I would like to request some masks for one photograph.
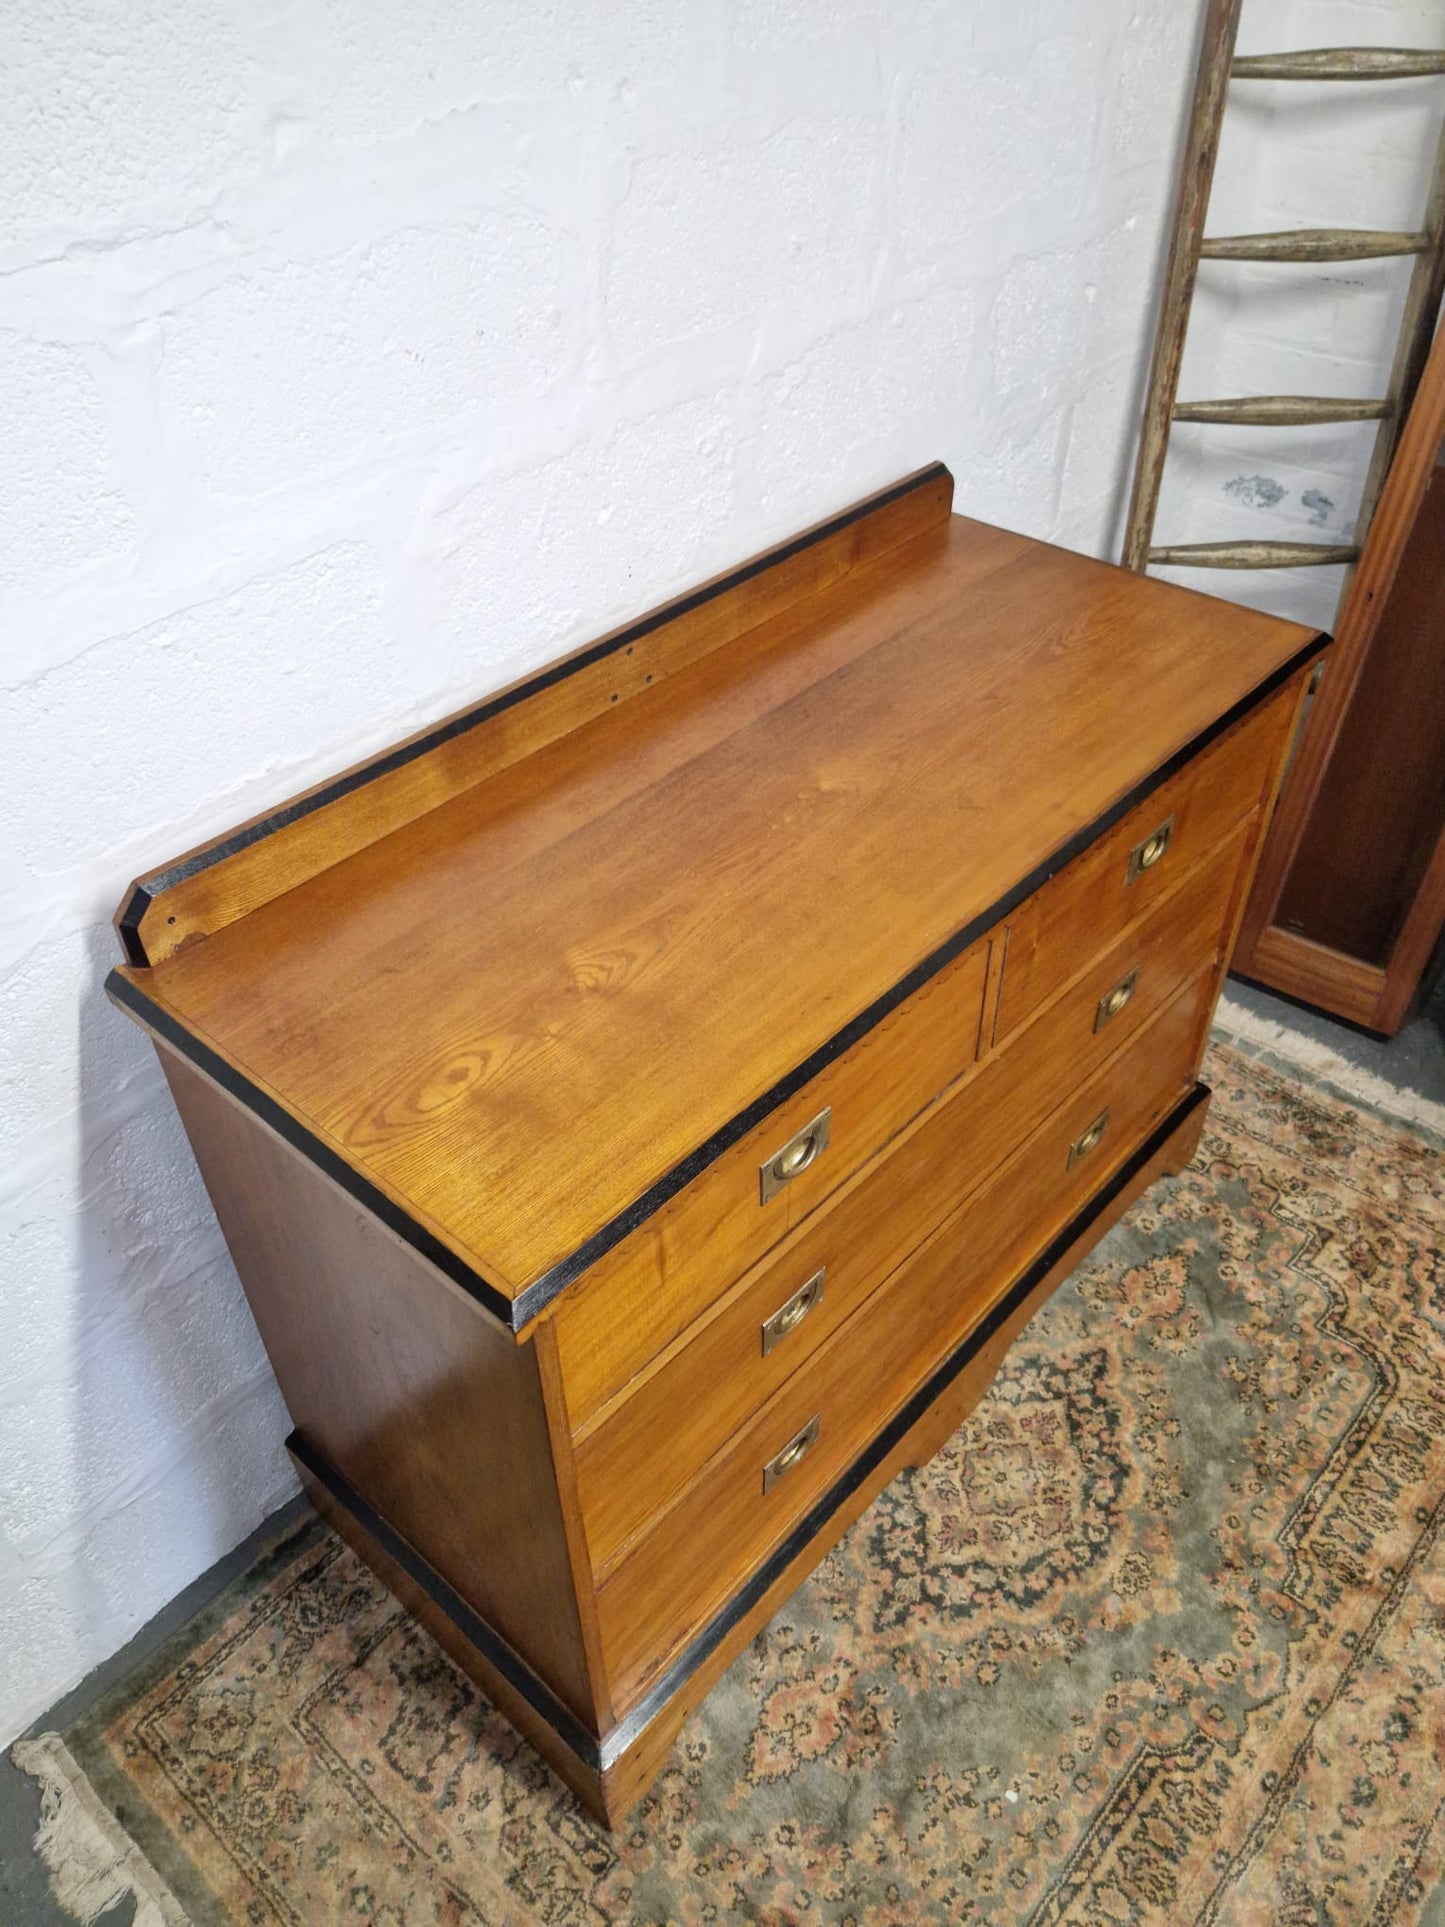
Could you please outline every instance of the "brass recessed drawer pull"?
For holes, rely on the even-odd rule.
[[[789,1183],[808,1169],[830,1142],[831,1107],[826,1107],[760,1166],[760,1202],[766,1203]]]
[[[761,1325],[762,1355],[768,1355],[783,1339],[800,1326],[821,1300],[827,1267],[820,1267]]]
[[[782,1478],[799,1464],[816,1442],[820,1427],[820,1413],[815,1413],[805,1426],[763,1466],[763,1490],[765,1494]]]
[[[1126,885],[1131,884],[1143,873],[1157,866],[1169,849],[1175,825],[1175,818],[1171,816],[1148,836],[1133,847],[1129,854],[1126,876]]]
[[[1067,1165],[1070,1169],[1095,1150],[1105,1135],[1109,1120],[1109,1113],[1107,1108],[1087,1126],[1070,1147]]]
[[[1138,987],[1141,967],[1136,966],[1099,1000],[1094,1028],[1096,1033],[1101,1030],[1113,1019],[1118,1016],[1133,998]]]

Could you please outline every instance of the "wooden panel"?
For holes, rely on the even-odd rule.
[[[590,1687],[534,1358],[352,1202],[190,1067],[162,1048],[159,1056],[295,1426],[313,1446],[394,1523],[580,1717],[595,1725],[602,1710]]]
[[[985,941],[925,985],[916,996],[705,1172],[629,1239],[597,1263],[581,1288],[566,1298],[556,1320],[556,1339],[570,1422],[574,1427],[736,1281],[740,1273],[775,1244],[977,1058],[990,945]],[[816,1162],[767,1203],[760,1203],[759,1165],[827,1105],[831,1111],[831,1141]]]
[[[1350,1021],[1370,1028],[1386,983],[1385,973],[1379,966],[1366,963],[1274,925],[1264,932],[1252,955],[1248,976],[1299,1001],[1329,1010]]]
[[[786,1383],[738,1436],[662,1514],[597,1596],[598,1620],[615,1705],[628,1707],[665,1663],[869,1439],[1050,1233],[1078,1207],[1110,1165],[1120,1163],[1193,1082],[1192,1050],[1200,1004],[1213,992],[1212,981],[1191,986],[1097,1077],[1073,1095],[976,1199],[959,1211]],[[765,1494],[763,1468],[816,1415],[818,1440],[800,1463]],[[1090,1156],[1070,1165],[1071,1146],[1106,1109],[1110,1125]]]
[[[795,1552],[786,1546],[763,1587],[702,1649],[668,1698],[655,1708],[625,1750],[604,1772],[604,1801],[612,1825],[618,1824],[659,1773],[687,1715],[802,1581],[903,1467],[926,1461],[965,1418],[987,1390],[1009,1346],[1089,1250],[1155,1180],[1184,1168],[1195,1151],[1205,1117],[1204,1101],[1181,1106],[1180,1122],[1150,1156],[1136,1167],[982,1343],[967,1340],[950,1379],[887,1454],[849,1485],[813,1536]]]
[[[1445,824],[1445,469],[1437,468],[1424,496],[1354,696],[1342,723],[1275,915],[1279,926],[1360,961],[1385,967]]]
[[[132,961],[153,963],[221,928],[588,722],[847,575],[849,571],[943,522],[952,504],[952,477],[936,464],[759,557],[488,698],[419,732],[404,742],[136,880],[117,916]]]
[[[1240,610],[1221,623],[1210,601],[956,518],[941,535],[920,537],[698,664],[131,980],[412,1212],[505,1294],[560,1288],[818,1068],[1016,890],[1066,853],[1313,641],[1309,632]],[[689,728],[708,746],[676,763]],[[772,672],[778,700],[756,709]],[[752,717],[721,733],[714,717]]]
[[[1076,966],[1078,960],[1136,918],[1173,885],[1174,878],[1262,801],[1293,715],[1295,690],[1285,689],[1229,732],[1222,740],[1157,791],[1021,909],[1011,923],[1007,964],[1000,1002],[998,1037],[1026,1019]],[[1131,853],[1167,824],[1170,837],[1163,857],[1150,868],[1131,876]]]
[[[1373,1027],[1387,1036],[1395,1035],[1416,1002],[1432,960],[1438,958],[1445,925],[1445,831],[1442,832],[1391,955],[1385,983],[1372,1020]]]
[[[891,1150],[750,1273],[644,1375],[589,1421],[576,1448],[578,1495],[595,1572],[606,1572],[665,1502],[847,1318],[915,1245],[976,1188],[1033,1127],[1160,1012],[1182,983],[1217,951],[1239,866],[1242,832],[1199,868],[1141,924],[1092,964],[1064,997],[902,1136]],[[593,1339],[608,1329],[574,1321],[569,1303],[555,1321],[564,1376],[572,1370],[588,1398],[597,1390]],[[764,1354],[762,1323],[822,1269],[822,1296],[795,1330]],[[640,1297],[617,1306],[614,1319],[637,1349],[647,1336],[648,1300]],[[1137,987],[1117,1016],[1096,1029],[1101,1001],[1132,976]]]

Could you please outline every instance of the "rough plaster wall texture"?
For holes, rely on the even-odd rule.
[[[0,873],[0,1741],[34,1717],[286,1496],[285,1415],[147,1044],[100,999],[113,905],[129,876],[932,457],[951,462],[962,509],[1101,552],[1114,544],[1198,13],[1171,0],[685,0],[283,1],[10,0],[0,30],[0,519],[3,523]]]
[[[1445,81],[1435,80],[1334,86],[1247,82],[1232,88],[1208,227],[1215,234],[1340,226],[1412,229],[1421,224],[1445,103]],[[1369,397],[1384,394],[1411,264],[1400,259],[1326,266],[1203,262],[1180,388],[1181,398],[1280,393]],[[1156,529],[1158,540],[1267,539],[1350,542],[1374,440],[1373,425],[1351,424],[1290,431],[1182,425],[1175,430]],[[1445,45],[1445,10],[1432,0],[1244,0],[1239,51],[1363,44],[1434,47]],[[1329,628],[1346,572],[1328,568],[1224,575],[1216,571],[1169,571],[1170,578]]]

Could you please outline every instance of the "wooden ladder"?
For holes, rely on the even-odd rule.
[[[1123,564],[1141,574],[1151,563],[1238,569],[1352,564],[1357,560],[1392,457],[1402,421],[1421,376],[1445,287],[1445,126],[1439,143],[1423,223],[1419,230],[1404,232],[1327,229],[1205,238],[1204,228],[1230,82],[1244,81],[1360,82],[1445,74],[1445,51],[1351,48],[1239,57],[1234,51],[1242,0],[1209,0],[1124,545]],[[1200,259],[1330,264],[1393,256],[1415,257],[1385,396],[1358,400],[1279,395],[1178,402],[1179,375]],[[1293,428],[1336,422],[1379,421],[1352,544],[1247,540],[1153,546],[1153,531],[1171,426],[1177,421]]]

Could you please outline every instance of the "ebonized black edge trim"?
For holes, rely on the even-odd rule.
[[[828,1490],[815,1503],[757,1571],[662,1674],[635,1707],[598,1741],[456,1591],[296,1432],[287,1439],[287,1449],[358,1522],[503,1676],[590,1770],[602,1774],[627,1753],[680,1690],[797,1557],[1032,1292],[1212,1094],[1198,1082],[1120,1168],[1096,1191]]]
[[[287,1452],[333,1498],[432,1601],[589,1770],[600,1775],[603,1765],[600,1743],[502,1637],[450,1585],[296,1430],[285,1441]]]
[[[521,683],[462,712],[405,745],[388,752],[160,871],[135,887],[117,923],[129,962],[143,968],[150,964],[139,929],[146,911],[158,896],[334,802],[460,736],[695,610],[923,487],[952,476],[944,464],[936,463],[856,504],[813,529],[768,550],[707,585],[690,591],[563,661],[545,668]]]
[[[110,971],[104,986],[111,999],[239,1102],[416,1251],[509,1328],[512,1323],[512,1299],[468,1265],[393,1200],[368,1181],[332,1147],[182,1025],[118,970]]]
[[[150,999],[137,985],[112,970],[105,983],[108,994],[260,1118],[511,1330],[520,1334],[596,1261],[634,1231],[727,1150],[888,1016],[892,1011],[1238,721],[1263,702],[1326,647],[1330,638],[1318,634],[1270,675],[1020,881],[935,950],[903,978],[568,1255],[511,1298],[456,1255],[303,1124]]]

